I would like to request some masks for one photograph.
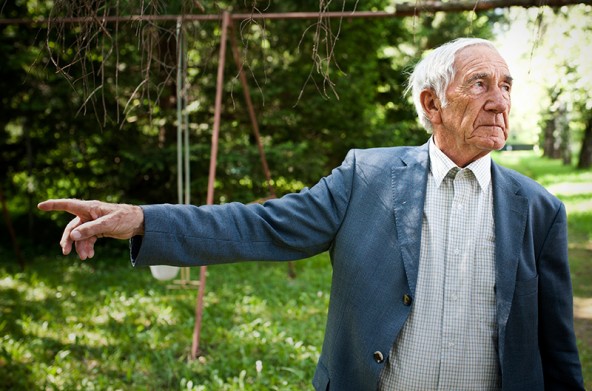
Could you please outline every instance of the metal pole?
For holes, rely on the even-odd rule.
[[[409,2],[397,4],[394,12],[379,11],[307,12],[275,13],[238,13],[231,16],[232,20],[291,19],[345,18],[382,18],[415,16],[421,13],[475,11],[484,11],[499,8],[508,8],[514,6],[526,8],[539,8],[544,6],[554,8],[579,4],[592,5],[592,0],[547,0],[543,2],[539,0],[489,0],[485,1],[431,1]],[[113,22],[147,22],[172,21],[177,19],[178,15],[129,15],[127,16],[102,16],[98,17],[88,16],[84,17],[24,18],[0,19],[0,25],[13,24],[44,25],[50,22],[55,23],[97,23],[101,24]],[[185,21],[217,21],[223,19],[224,15],[216,14],[188,14],[183,16]]]
[[[182,92],[183,68],[182,66],[183,58],[181,42],[182,38],[182,21],[180,17],[177,20],[176,30],[177,40],[177,82],[176,86],[177,110],[177,170],[178,168],[177,177],[178,203],[183,204],[183,166],[182,162],[183,146],[183,136],[182,113]]]
[[[243,68],[243,65],[241,61],[234,31],[234,24],[231,22],[230,29],[230,41],[234,60],[239,71],[239,78],[242,85],[244,96],[252,126],[253,131],[256,141],[261,161],[270,195],[276,198],[275,190],[273,186],[270,172],[260,135],[258,123],[252,102],[249,88]]]
[[[184,143],[184,172],[185,196],[184,200],[185,204],[190,204],[191,189],[190,174],[190,151],[189,128],[189,115],[187,109],[188,96],[187,75],[188,60],[187,55],[187,40],[183,31],[181,31],[181,47],[183,55],[183,84],[182,92],[183,110],[182,117],[183,121]]]
[[[216,172],[216,166],[222,102],[222,98],[224,75],[224,70],[226,47],[228,27],[230,23],[230,15],[226,10],[223,14],[217,79],[217,86],[215,104],[215,112],[211,146],[210,166],[209,175],[207,197],[207,204],[211,206],[214,202],[214,188]],[[207,267],[203,266],[200,269],[200,281],[196,306],[196,319],[193,337],[193,342],[191,356],[193,360],[198,356],[203,309],[203,298],[205,290],[206,276]]]
[[[183,18],[180,16],[177,20],[177,25],[176,29],[177,37],[177,94],[177,156],[178,178],[178,204],[190,204],[190,198],[189,137],[187,106],[187,90],[186,85],[187,63],[186,53],[187,53],[185,34],[183,30]],[[191,280],[190,267],[182,267],[180,270],[180,278],[181,284],[187,283]]]

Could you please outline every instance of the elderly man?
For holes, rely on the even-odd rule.
[[[74,246],[82,260],[94,256],[93,245],[98,237],[131,238],[131,256],[134,266],[163,264],[190,266],[250,260],[294,260],[329,250],[332,259],[333,277],[325,339],[313,382],[315,390],[519,390],[584,390],[573,327],[572,294],[567,254],[566,215],[563,204],[534,181],[491,162],[490,151],[502,148],[508,136],[512,81],[506,62],[488,40],[459,38],[434,50],[417,65],[409,81],[420,121],[434,135],[421,147],[397,147],[350,151],[343,164],[313,187],[261,205],[230,204],[204,207],[164,205],[132,206],[73,200],[49,200],[38,205],[43,210],[65,210],[77,216],[66,228],[60,244],[66,255]]]

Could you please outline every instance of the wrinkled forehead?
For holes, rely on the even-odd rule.
[[[485,45],[471,45],[460,50],[456,53],[454,62],[455,80],[464,80],[468,78],[472,78],[474,74],[481,74],[511,81],[512,79],[508,65],[506,61],[496,49]]]

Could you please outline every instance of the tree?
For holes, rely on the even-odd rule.
[[[14,200],[37,200],[49,197],[79,197],[131,202],[176,202],[175,120],[176,94],[174,75],[178,50],[175,22],[100,23],[101,17],[126,12],[182,12],[187,3],[170,3],[162,8],[137,10],[134,3],[125,3],[125,9],[109,8],[109,3],[100,3],[90,14],[98,21],[91,27],[84,20],[69,25],[52,23],[45,37],[36,26],[4,26],[2,42],[11,64],[2,79],[3,87],[3,108],[1,134],[6,153],[6,180],[13,188]],[[491,36],[491,22],[500,18],[496,12],[426,15],[408,19],[394,18],[370,20],[299,20],[246,20],[237,25],[237,33],[270,164],[278,195],[311,185],[339,164],[349,148],[422,143],[428,136],[419,126],[409,97],[403,97],[407,70],[423,53],[438,44],[460,35]],[[188,43],[187,93],[190,101],[192,190],[194,203],[204,203],[220,28],[213,22],[187,22],[182,27]],[[267,194],[247,114],[241,96],[236,67],[229,61],[227,66],[219,162],[219,180],[216,185],[217,202],[238,201],[249,202]],[[288,2],[271,3],[265,12],[318,10],[319,2],[311,0],[296,5]],[[385,9],[387,1],[379,0],[368,2],[327,3],[329,11],[359,7]],[[53,16],[71,16],[86,9],[65,7],[70,3],[61,1],[53,8]],[[216,3],[237,12],[253,12],[253,6],[241,2]],[[21,7],[16,16],[46,15],[49,10]],[[31,161],[22,160],[29,144]],[[321,52],[314,47],[320,42],[326,44]]]
[[[583,146],[588,143],[584,129],[592,103],[589,92],[592,88],[592,66],[589,60],[589,48],[592,44],[591,24],[592,20],[592,6],[582,4],[576,6],[553,9],[544,8],[528,10],[520,9],[511,9],[508,16],[513,27],[524,23],[522,35],[518,37],[510,37],[509,46],[528,48],[522,51],[522,59],[527,71],[523,76],[528,84],[527,95],[518,97],[522,106],[528,106],[531,112],[537,112],[541,129],[540,141],[546,156],[564,159],[566,163],[571,164],[570,156],[574,143],[581,143],[583,153],[588,153]],[[516,122],[524,122],[524,113],[520,113]]]

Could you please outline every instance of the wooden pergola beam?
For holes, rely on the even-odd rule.
[[[424,1],[396,4],[394,12],[380,11],[326,12],[256,13],[238,13],[229,15],[232,20],[252,20],[297,19],[342,18],[346,19],[355,18],[382,18],[414,16],[423,13],[475,11],[485,11],[498,8],[519,7],[527,8],[544,6],[555,8],[579,4],[592,5],[592,0],[489,0],[477,1],[454,1],[450,2],[434,1]],[[78,23],[148,22],[176,21],[180,18],[184,21],[219,21],[223,20],[223,14],[186,14],[182,15],[140,15],[118,16],[103,16],[97,15],[85,17],[69,17],[5,19],[0,19],[0,24],[32,24],[36,25]]]

